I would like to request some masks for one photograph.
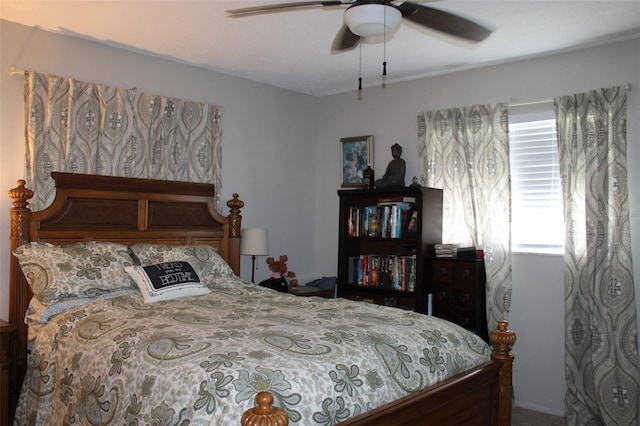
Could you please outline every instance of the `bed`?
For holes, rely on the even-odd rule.
[[[73,174],[53,173],[57,191],[53,204],[43,211],[30,213],[27,200],[33,195],[22,180],[10,193],[14,206],[11,210],[11,251],[17,253],[10,261],[10,323],[18,329],[10,349],[10,405],[16,407],[20,390],[23,394],[16,415],[16,424],[72,423],[89,424],[326,424],[356,425],[393,424],[510,424],[512,357],[509,352],[516,338],[503,321],[490,335],[492,349],[478,337],[444,320],[398,309],[339,299],[304,298],[260,287],[239,278],[242,201],[234,194],[225,217],[213,208],[213,185]],[[32,250],[74,256],[81,251],[86,258],[106,258],[103,248],[120,255],[123,268],[130,272],[103,280],[80,298],[64,285],[44,288],[36,286],[38,271],[28,260]],[[202,293],[156,301],[135,285],[144,266],[166,265],[165,261],[189,267],[200,277]],[[33,294],[23,270],[32,282],[38,304],[33,302]]]

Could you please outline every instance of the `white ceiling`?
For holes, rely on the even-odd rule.
[[[170,1],[157,0],[137,1],[23,1],[1,0],[0,18],[5,20],[179,61],[307,94],[321,96],[357,89],[360,66],[364,87],[380,85],[383,59],[386,53],[388,83],[512,61],[614,41],[640,37],[640,1],[608,0],[604,1],[586,0],[508,0],[496,1],[474,0],[444,0],[430,5],[471,19],[493,29],[494,33],[478,45],[471,45],[438,33],[404,24],[385,44],[380,40],[362,43],[362,48],[339,54],[330,54],[331,43],[342,22],[343,7],[326,8],[316,7],[238,18],[229,18],[224,10],[242,7],[282,2],[283,0],[267,1],[228,0]]]

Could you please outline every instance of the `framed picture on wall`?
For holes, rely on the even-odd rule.
[[[349,137],[340,139],[341,147],[340,151],[341,155],[341,187],[363,187],[363,173],[369,164],[373,167],[373,141],[374,139],[372,135],[367,136]]]

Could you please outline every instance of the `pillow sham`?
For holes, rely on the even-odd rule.
[[[198,275],[190,263],[186,261],[178,261],[176,262],[167,262],[144,266],[129,266],[124,269],[134,280],[141,292],[145,303],[153,303],[158,301],[175,299],[184,297],[195,296],[209,293],[207,286],[202,283]]]
[[[194,245],[176,246],[146,243],[141,243],[131,246],[133,253],[139,260],[142,266],[165,262],[188,261],[193,267],[199,276],[204,279],[211,276],[230,275],[235,274],[231,268],[217,252],[215,248],[207,245]]]
[[[59,246],[44,242],[33,242],[19,247],[13,251],[20,264],[21,268],[32,291],[39,301],[46,305],[61,300],[80,297],[95,297],[122,288],[135,288],[135,284],[123,269],[134,264],[128,253],[128,247],[119,243],[91,241],[86,243],[79,242],[69,245]]]
[[[64,299],[46,305],[40,302],[37,297],[33,297],[30,301],[25,317],[25,324],[31,326],[35,324],[45,324],[51,319],[57,315],[75,307],[86,305],[95,301],[123,296],[133,297],[139,300],[141,294],[139,290],[136,286],[131,286],[133,287],[117,289],[108,293],[93,297],[79,297]]]

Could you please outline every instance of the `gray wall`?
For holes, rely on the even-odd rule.
[[[243,227],[263,227],[269,230],[270,251],[273,255],[288,254],[290,270],[299,272],[301,282],[313,278],[315,256],[313,250],[315,210],[313,188],[315,176],[311,172],[313,162],[316,98],[178,63],[107,47],[101,44],[57,35],[0,20],[0,148],[0,188],[15,188],[16,180],[24,177],[24,135],[23,76],[9,76],[9,66],[93,82],[124,87],[136,87],[142,91],[224,106],[222,121],[222,200],[227,201],[235,191],[245,203]],[[8,276],[8,245],[0,243],[0,318],[7,318]],[[8,214],[0,214],[0,241],[8,241],[10,227]],[[267,278],[270,274],[264,257],[257,259],[256,281]],[[242,257],[242,277],[251,278],[250,259]],[[11,206],[9,198],[4,195],[0,197],[0,211],[7,212]]]
[[[117,86],[136,87],[144,91],[223,105],[223,200],[238,192],[247,205],[243,215],[243,225],[268,228],[271,254],[289,254],[289,265],[303,283],[315,277],[336,275],[339,168],[339,138],[374,134],[375,170],[381,174],[391,157],[389,148],[395,141],[403,145],[408,177],[418,174],[416,113],[422,110],[505,101],[512,97],[518,102],[529,102],[598,88],[631,83],[634,88],[629,94],[629,164],[640,163],[640,43],[637,39],[580,51],[488,68],[469,71],[364,90],[361,102],[353,92],[320,98],[315,98],[186,65],[47,33],[0,20],[0,188],[10,189],[23,174],[24,148],[22,78],[8,73],[10,66]],[[516,404],[562,414],[565,384],[563,364],[564,346],[562,258],[557,256],[515,255],[513,263],[514,286],[510,324],[518,334],[514,380]],[[639,254],[640,188],[640,171],[630,170],[633,249]],[[0,244],[0,319],[8,316],[8,244]],[[0,214],[0,241],[8,241],[10,224],[7,214]],[[258,259],[257,281],[269,275],[263,259]],[[242,258],[242,277],[250,277],[250,259]],[[6,212],[11,206],[8,198],[0,196],[0,212]],[[640,277],[640,262],[636,262],[634,271]]]
[[[337,142],[341,137],[373,134],[375,138],[375,171],[382,174],[391,157],[389,147],[397,141],[404,147],[403,157],[407,162],[407,176],[420,175],[417,147],[417,112],[441,108],[510,101],[513,97],[517,103],[532,102],[604,87],[631,84],[632,89],[628,94],[628,144],[632,242],[636,258],[634,266],[635,277],[640,277],[640,168],[633,166],[640,163],[640,40],[634,40],[525,61],[390,85],[385,88],[365,89],[359,102],[354,92],[319,98],[318,117],[321,122],[333,125],[318,127],[318,144],[331,144],[327,150],[319,153],[318,161],[331,169],[331,173],[319,168],[315,183],[317,210],[316,233],[316,266],[321,271],[330,271],[336,268],[335,251],[337,236],[321,231],[336,228],[338,203],[335,191],[339,174]],[[564,412],[564,314],[563,261],[561,256],[513,255],[513,290],[510,325],[519,335],[514,350],[517,355],[514,374],[515,400],[518,405],[559,414]],[[640,285],[636,285],[636,293],[640,296]]]

